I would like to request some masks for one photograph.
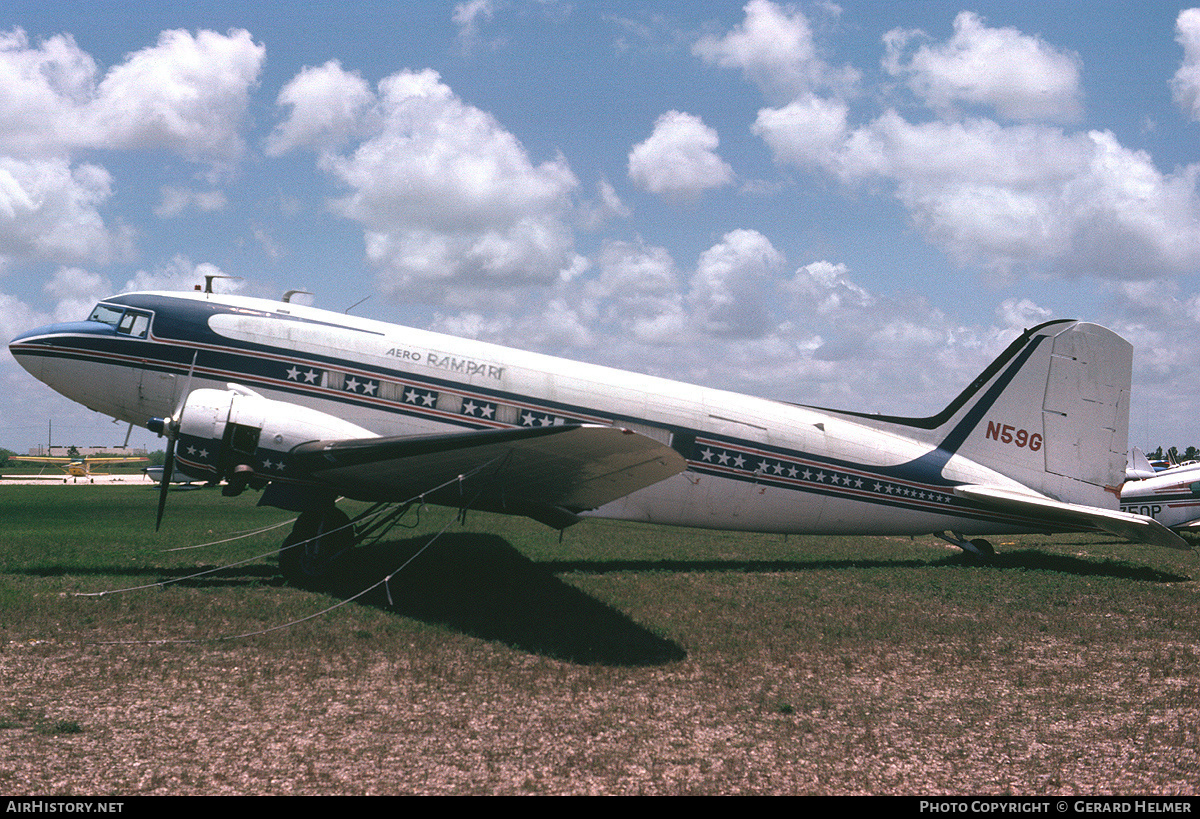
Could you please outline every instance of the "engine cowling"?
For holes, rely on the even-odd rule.
[[[306,476],[290,468],[289,454],[296,445],[317,440],[339,440],[378,437],[375,433],[326,413],[284,401],[273,400],[238,385],[230,384],[226,390],[204,388],[192,390],[179,413],[175,452],[176,468],[194,478],[214,482],[224,480],[238,492],[247,485],[259,487],[272,480],[303,481]],[[150,428],[160,432],[172,419],[157,420]]]

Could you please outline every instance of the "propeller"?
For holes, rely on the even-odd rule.
[[[151,418],[146,426],[153,432],[160,435],[167,434],[167,444],[159,493],[155,531],[159,531],[164,513],[170,482],[173,476],[175,448],[186,401],[191,391],[191,383],[198,351],[194,351],[185,387],[180,396],[179,402],[174,413],[166,418]]]

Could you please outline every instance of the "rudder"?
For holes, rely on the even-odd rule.
[[[1050,322],[1028,331],[996,361],[1001,365],[986,384],[978,385],[954,415],[939,426],[941,449],[973,460],[1057,501],[1117,509],[1119,488],[1124,479],[1128,434],[1129,402],[1132,374],[1132,346],[1114,332],[1098,325],[1073,321]]]

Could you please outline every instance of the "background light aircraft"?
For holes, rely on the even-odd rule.
[[[1152,517],[1162,524],[1176,531],[1200,531],[1200,465],[1181,465],[1160,471],[1147,478],[1129,481],[1122,487],[1120,505],[1123,511]]]
[[[108,465],[122,463],[145,462],[149,458],[142,456],[89,456],[81,458],[74,458],[62,456],[13,456],[8,457],[12,461],[21,462],[51,464],[61,469],[69,476],[75,479],[82,478],[90,478],[95,475],[108,474],[92,472],[92,466],[97,464]]]
[[[1154,467],[1140,448],[1135,447],[1130,450],[1126,471],[1126,481],[1134,481],[1154,477],[1161,471]]]
[[[1025,332],[944,410],[929,418],[905,418],[820,409],[721,391],[280,302],[208,293],[145,292],[105,298],[84,322],[51,325],[25,333],[9,343],[12,354],[34,376],[89,408],[164,433],[169,440],[157,515],[161,518],[173,469],[205,481],[226,480],[225,494],[261,488],[261,503],[301,512],[279,558],[288,578],[305,581],[354,541],[353,526],[334,504],[339,495],[365,501],[421,502],[520,514],[562,529],[587,515],[708,528],[802,534],[936,534],[975,554],[991,554],[991,546],[971,535],[1098,529],[1137,541],[1187,550],[1187,542],[1148,516],[1118,510],[1118,493],[1125,476],[1132,346],[1106,328],[1075,321],[1051,321]]]

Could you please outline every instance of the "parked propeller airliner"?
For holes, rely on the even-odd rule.
[[[939,535],[966,550],[987,555],[992,547],[970,535],[1098,529],[1135,541],[1186,549],[1189,544],[1150,517],[1118,510],[1118,491],[1124,479],[1132,360],[1131,345],[1104,327],[1075,321],[1051,321],[1025,332],[943,411],[929,418],[905,418],[821,409],[741,395],[280,302],[208,293],[142,292],[102,300],[86,321],[51,325],[23,333],[8,345],[21,365],[56,390],[96,411],[167,434],[168,456],[160,495],[159,520],[172,470],[226,485],[226,494],[262,488],[261,503],[302,513],[280,556],[288,577],[304,580],[332,549],[343,550],[354,535],[334,501],[340,496],[366,501],[425,502],[525,515],[562,529],[586,515],[707,528],[784,533]]]

